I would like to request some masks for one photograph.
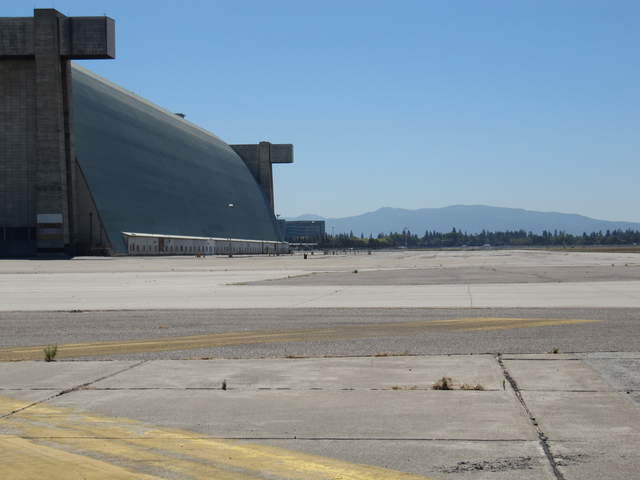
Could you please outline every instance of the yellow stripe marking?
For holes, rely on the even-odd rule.
[[[570,325],[595,322],[595,320],[579,320],[576,319],[572,320],[546,320],[523,322],[518,324],[498,325],[480,327],[460,329],[462,331],[487,331],[509,329],[543,327],[547,326]]]
[[[409,336],[418,331],[431,330],[468,331],[495,330],[517,328],[529,328],[590,323],[600,320],[528,318],[470,317],[457,319],[341,325],[332,328],[273,331],[235,332],[149,339],[120,341],[91,342],[59,345],[57,358],[61,359],[88,356],[97,356],[196,349],[251,344],[341,340],[393,336]],[[14,347],[0,349],[0,361],[33,360],[42,359],[44,345],[36,346]]]
[[[14,434],[0,436],[0,478],[34,479],[43,476],[54,479],[81,478],[99,479],[120,478],[150,479],[173,478],[232,480],[254,480],[267,478],[278,480],[428,480],[427,477],[371,466],[357,464],[279,448],[237,441],[201,438],[194,432],[153,427],[133,420],[105,417],[39,403],[2,420],[3,430]],[[0,397],[0,411],[10,411],[22,405],[11,399]]]
[[[63,479],[69,479],[74,478],[92,480],[128,480],[132,479],[149,480],[160,478],[128,470],[122,467],[91,458],[81,456],[58,449],[37,444],[31,441],[15,437],[0,437],[0,476],[5,479],[18,480],[32,480],[40,478]]]

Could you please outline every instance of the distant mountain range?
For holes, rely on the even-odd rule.
[[[539,233],[544,230],[551,231],[558,230],[573,234],[579,234],[618,229],[627,229],[640,230],[640,223],[615,221],[598,220],[581,215],[552,212],[542,212],[519,209],[478,205],[455,205],[441,208],[427,208],[412,210],[386,207],[356,216],[340,218],[326,218],[313,214],[307,214],[286,220],[326,220],[326,233],[347,233],[351,231],[358,236],[362,233],[366,236],[392,232],[400,232],[407,228],[412,232],[422,235],[427,231],[449,232],[453,228],[469,233],[477,233],[483,230],[489,231],[522,230]]]

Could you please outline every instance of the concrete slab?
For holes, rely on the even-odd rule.
[[[605,382],[609,385],[611,390],[616,390],[625,393],[629,399],[633,401],[640,406],[640,355],[624,355],[626,354],[604,356],[595,355],[585,355],[585,363],[599,373]]]
[[[332,465],[364,472],[366,468],[385,468],[382,479],[400,478],[401,471],[433,479],[502,479],[549,480],[554,478],[527,416],[511,391],[450,391],[412,390],[417,378],[437,377],[443,372],[467,382],[481,381],[501,388],[501,376],[495,360],[491,355],[453,356],[189,361],[154,361],[126,370],[132,362],[12,363],[3,372],[5,384],[28,389],[0,391],[0,414],[55,395],[57,390],[32,390],[74,384],[95,374],[122,367],[123,372],[83,389],[66,393],[0,421],[0,448],[14,448],[10,458],[28,460],[24,449],[55,448],[59,455],[76,455],[74,462],[109,461],[109,465],[168,478],[188,478],[196,472],[204,479],[209,466],[220,460],[231,468],[256,468],[255,455],[277,458],[294,458],[301,464],[323,468]],[[566,480],[605,478],[635,478],[640,460],[640,412],[628,395],[611,391],[585,392],[554,391],[562,387],[607,386],[594,369],[569,355],[543,355],[529,361],[526,355],[503,362],[522,387],[540,388],[548,391],[522,391],[523,397],[545,434]],[[218,456],[239,444],[247,447],[239,458]],[[220,376],[227,378],[229,390],[220,390]],[[171,452],[164,461],[156,450]],[[204,455],[197,463],[186,455]],[[44,445],[34,437],[50,436]],[[634,358],[613,359],[636,362]]]
[[[630,442],[626,439],[609,439],[605,441],[583,442],[550,442],[550,448],[556,460],[559,469],[564,476],[566,480],[626,480],[639,478],[640,470],[640,442]]]
[[[631,357],[605,358],[589,356],[585,361],[588,365],[600,373],[605,381],[614,389],[621,391],[640,391],[640,357]]]
[[[618,282],[600,282],[578,283],[550,284],[477,285],[469,286],[470,293],[473,298],[473,307],[493,307],[509,305],[515,307],[523,307],[568,308],[574,307],[611,308],[627,306],[636,308],[640,306],[640,282],[634,281],[622,281]]]
[[[0,311],[139,309],[251,308],[340,307],[436,307],[440,308],[499,307],[527,308],[532,307],[562,308],[567,307],[640,308],[640,282],[628,272],[637,271],[638,257],[631,254],[592,254],[508,251],[502,252],[382,252],[375,255],[319,256],[307,261],[294,257],[249,258],[196,260],[192,258],[129,258],[105,260],[81,260],[68,262],[12,261],[0,263]],[[375,275],[402,277],[402,271],[423,271],[428,268],[450,270],[440,281],[452,283],[428,285],[413,284],[373,285],[241,285],[246,283],[319,272],[346,272],[363,269]],[[607,278],[613,281],[588,281],[557,283],[518,283],[469,284],[472,279],[463,270],[475,266],[493,272],[493,281],[500,281],[500,269],[507,267],[526,273],[527,269],[549,266],[561,268],[593,266],[601,272],[607,264],[614,265],[610,273],[590,277],[586,280]],[[507,275],[504,282],[518,278]],[[527,274],[528,282],[537,277]],[[545,276],[539,282],[549,282]]]
[[[640,447],[640,410],[623,394],[615,392],[546,392],[524,391],[522,396],[539,423],[541,428],[552,441],[580,441],[591,440],[605,443],[613,439],[618,440],[624,438],[634,442]]]
[[[409,388],[430,389],[435,382],[444,376],[449,376],[457,383],[480,384],[487,390],[502,390],[502,373],[494,357],[485,354],[471,357],[462,356],[335,358],[275,359],[239,360],[173,361],[152,361],[133,369],[94,384],[94,388],[128,389],[135,388],[219,388],[224,379],[231,390],[284,388],[300,390],[319,389],[337,390],[346,389],[405,389]]]
[[[26,361],[20,362],[3,363],[0,369],[0,395],[3,390],[14,389],[26,390],[37,389],[64,390],[88,383],[118,372],[139,362],[129,361],[83,362],[44,362]]]
[[[602,379],[599,374],[579,360],[503,360],[505,366],[516,381],[520,390],[555,391],[592,391],[607,392],[611,389]]]
[[[441,267],[401,269],[359,269],[356,275],[353,271],[325,272],[318,272],[311,275],[295,276],[279,279],[273,279],[252,283],[257,284],[300,286],[301,285],[423,285],[455,284],[522,283],[550,283],[634,280],[640,280],[640,265],[627,266],[623,265],[613,266],[550,266],[540,267],[536,266],[516,267],[500,266],[496,268],[490,265],[466,267],[462,266],[454,268]]]
[[[237,295],[242,293],[242,287],[237,286],[233,287],[226,285],[253,279],[257,277],[268,278],[300,273],[296,271],[251,271],[247,272],[217,271],[209,272],[193,271],[191,272],[132,272],[62,273],[6,274],[0,276],[0,310],[4,311],[133,309],[178,308],[182,305],[192,305],[188,308],[207,308],[224,300],[223,305],[230,305],[230,300],[236,299],[232,305],[239,306]],[[262,292],[257,291],[256,301],[284,307],[282,298],[269,301],[261,296]],[[313,291],[301,292],[302,301],[312,298],[317,294]]]
[[[374,251],[372,255],[322,255],[319,251],[304,260],[301,254],[272,257],[261,256],[207,257],[203,261],[192,256],[156,257],[77,257],[72,260],[3,260],[0,266],[0,272],[4,274],[13,273],[27,274],[38,273],[110,272],[148,272],[203,271],[292,270],[296,269],[311,272],[349,271],[355,268],[370,270],[388,270],[430,268],[466,268],[475,267],[492,268],[515,267],[546,267],[625,266],[631,267],[640,265],[640,256],[636,253],[617,253],[529,250],[509,250],[466,251],[462,250],[400,251]]]
[[[213,437],[232,438],[347,438],[503,440],[534,440],[536,436],[522,410],[510,392],[445,391],[332,391],[162,390],[130,390],[100,391],[82,390],[53,399],[49,404],[56,407],[68,407],[112,417],[124,417],[166,427],[186,429]]]
[[[60,392],[61,391],[41,390],[0,390],[0,417],[8,415],[17,410],[24,408],[34,403],[43,401]],[[1,417],[0,419],[0,432],[1,428]]]
[[[576,356],[582,359],[640,359],[640,353],[631,351],[603,351],[600,352],[577,353]]]
[[[307,307],[402,307],[463,308],[467,307],[486,308],[511,307],[516,308],[532,308],[536,307],[557,308],[582,308],[586,307],[601,308],[625,307],[634,308],[640,307],[640,281],[620,281],[618,282],[606,282],[543,284],[443,285],[375,286],[348,286],[324,287],[317,298],[303,303]],[[276,297],[282,292],[276,287],[260,287],[247,287],[245,294],[251,305],[267,307],[267,305],[254,305],[250,298],[264,288],[269,290],[272,297]],[[310,289],[319,289],[323,287],[280,287],[294,295],[304,295]]]
[[[547,480],[551,479],[536,441],[483,441],[453,440],[441,441],[385,438],[365,439],[308,439],[298,438],[279,440],[272,438],[258,439],[254,437],[243,441],[209,437],[190,430],[160,427],[119,416],[103,416],[77,408],[57,407],[50,402],[34,406],[0,421],[0,474],[22,472],[21,478],[34,478],[46,468],[50,476],[66,478],[73,463],[73,474],[90,477],[87,471],[99,469],[103,478],[114,478],[114,472],[128,471],[130,475],[121,475],[116,478],[165,478],[169,479],[218,478],[237,480],[252,478],[287,480],[302,479],[332,480],[339,478],[390,480],[419,480],[453,478],[519,478]]]
[[[374,465],[395,470],[427,476],[432,479],[475,480],[552,480],[554,477],[542,450],[537,442],[483,442],[461,441],[415,441],[411,440],[399,441],[373,440],[259,440],[260,444],[273,446],[341,460],[358,464]]]

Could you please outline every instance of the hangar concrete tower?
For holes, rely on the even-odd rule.
[[[234,237],[239,240],[276,242],[280,240],[273,212],[272,163],[292,163],[293,145],[262,142],[252,145],[228,145],[211,133],[70,62],[74,59],[115,59],[115,22],[107,17],[67,17],[52,9],[35,9],[33,17],[0,18],[0,256],[17,256],[57,252],[72,254],[106,253],[111,254],[132,254],[128,239],[137,234],[157,239],[146,251],[155,254],[198,251],[207,239]],[[193,242],[178,250],[165,249],[166,242]]]

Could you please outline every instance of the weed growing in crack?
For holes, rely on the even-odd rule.
[[[45,362],[51,362],[55,361],[55,356],[56,358],[58,348],[57,345],[48,345],[43,349]]]
[[[452,377],[443,377],[435,383],[432,387],[433,390],[453,390],[453,382],[451,378]]]
[[[460,386],[460,390],[469,390],[484,391],[484,387],[482,385],[478,384],[474,385],[470,384],[464,384]]]
[[[408,356],[410,351],[406,350],[403,352],[382,352],[374,354],[373,357],[385,357],[404,356]]]
[[[453,382],[452,377],[443,377],[435,383],[432,387],[433,390],[468,390],[483,391],[486,389],[480,384],[461,384],[460,386],[456,386]]]

